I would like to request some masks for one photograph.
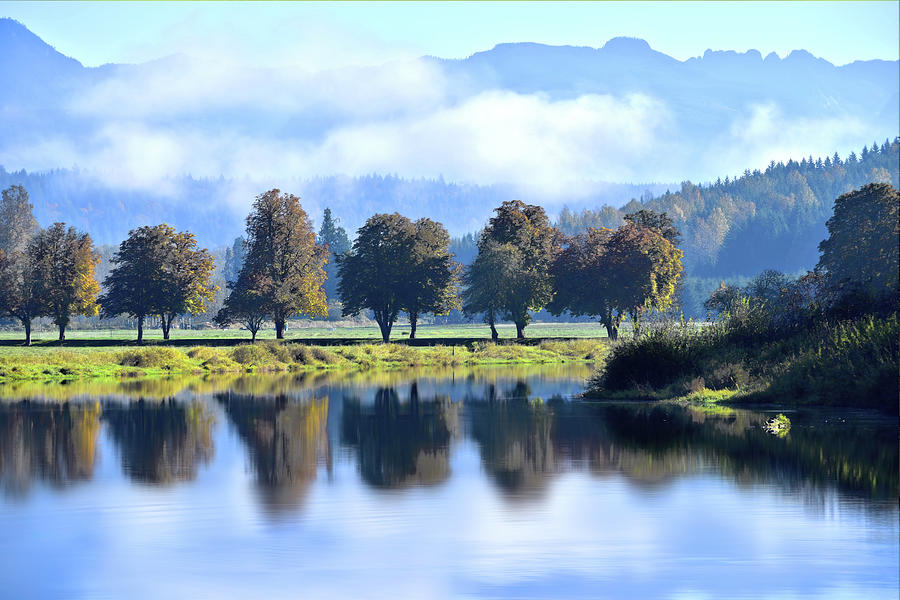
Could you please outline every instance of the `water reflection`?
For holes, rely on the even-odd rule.
[[[0,405],[0,486],[8,496],[23,496],[28,492],[34,480],[43,480],[55,486],[64,486],[77,481],[91,479],[94,469],[101,410],[99,402],[84,404],[41,405],[23,401],[14,404]]]
[[[365,482],[375,487],[394,488],[414,484],[430,485],[444,481],[450,474],[448,450],[451,438],[458,433],[458,406],[445,397],[419,398],[418,384],[414,381],[410,387],[408,399],[402,401],[394,388],[380,388],[376,390],[372,404],[365,403],[356,397],[344,398],[342,415],[341,442],[355,450],[360,474]]]
[[[783,439],[766,433],[762,425],[771,414],[752,410],[641,403],[584,402],[570,397],[582,384],[544,372],[518,375],[497,370],[446,377],[395,374],[366,381],[358,374],[344,380],[333,374],[289,374],[276,377],[242,376],[223,381],[191,381],[174,396],[160,400],[123,395],[85,402],[21,401],[0,403],[0,483],[6,495],[24,496],[36,480],[59,486],[91,478],[99,456],[98,438],[103,422],[126,476],[139,483],[160,484],[195,481],[200,468],[214,459],[216,444],[231,443],[216,434],[216,415],[230,423],[247,454],[256,489],[269,511],[299,510],[321,467],[332,473],[335,460],[351,461],[365,485],[381,489],[444,484],[452,475],[454,445],[474,446],[483,471],[506,499],[539,498],[562,471],[586,471],[598,477],[620,476],[638,486],[664,486],[676,479],[709,472],[743,486],[766,484],[789,494],[802,494],[813,505],[835,488],[845,496],[877,501],[898,497],[898,450],[895,422],[869,413],[815,409],[792,412],[793,428]],[[156,384],[160,394],[179,386],[167,380]],[[91,397],[89,388],[80,387],[79,394]]]
[[[299,507],[310,485],[316,478],[318,466],[323,461],[330,470],[331,454],[326,433],[326,426],[329,402],[327,397],[301,402],[284,395],[252,395],[228,392],[216,396],[248,450],[255,479],[266,507],[275,512]]]
[[[103,415],[110,435],[118,446],[124,472],[137,482],[156,484],[167,484],[179,481],[190,481],[196,478],[199,464],[208,464],[214,454],[212,429],[215,423],[215,417],[206,404],[199,401],[181,402],[171,399],[160,401],[147,401],[142,399],[131,403],[107,403]]]

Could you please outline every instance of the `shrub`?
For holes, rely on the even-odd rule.
[[[151,346],[153,347],[138,348],[121,351],[118,363],[122,366],[148,368],[163,368],[170,369],[184,367],[186,362],[185,355],[171,347],[161,346]]]
[[[231,350],[231,359],[242,365],[255,366],[271,364],[274,360],[272,354],[265,348],[261,345],[251,344],[243,344],[235,347]]]

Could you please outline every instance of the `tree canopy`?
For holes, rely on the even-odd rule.
[[[550,268],[559,247],[559,234],[550,224],[543,208],[516,200],[505,202],[495,210],[495,216],[490,219],[479,240],[479,254],[492,243],[507,247],[502,253],[497,253],[491,260],[504,256],[507,261],[507,266],[496,274],[505,277],[501,282],[503,293],[498,307],[500,316],[515,323],[518,338],[524,338],[524,330],[531,319],[530,311],[538,311],[553,299],[553,285]]]
[[[338,259],[340,283],[338,289],[342,304],[342,313],[346,316],[359,314],[362,310],[372,310],[385,342],[389,340],[390,332],[401,310],[404,310],[408,294],[409,279],[416,234],[415,225],[407,218],[399,214],[375,214],[359,229],[351,250]]]
[[[296,196],[273,189],[257,196],[246,220],[246,255],[238,279],[244,278],[246,289],[265,299],[265,312],[274,322],[277,339],[283,339],[286,318],[296,315],[323,316],[327,314],[325,293],[322,287],[326,276],[324,267],[328,258],[327,246],[317,244],[312,224]]]
[[[872,183],[852,192],[840,196],[835,200],[833,213],[826,224],[830,236],[819,244],[821,255],[818,265],[832,288],[858,287],[872,295],[891,295],[895,300],[898,292],[898,273],[900,266],[898,251],[900,243],[900,193],[891,185],[884,183]]]
[[[91,238],[87,233],[80,233],[73,227],[66,228],[64,223],[56,223],[35,235],[29,246],[34,281],[36,288],[35,295],[38,300],[40,315],[50,317],[59,330],[59,341],[65,341],[65,331],[72,315],[94,316],[98,314],[97,296],[101,289],[94,276],[94,270],[100,259],[94,250]]]

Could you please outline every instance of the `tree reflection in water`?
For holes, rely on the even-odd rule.
[[[358,374],[347,384],[294,374],[277,378],[241,377],[224,387],[210,383],[181,399],[139,400],[123,397],[100,402],[17,401],[0,404],[0,486],[7,495],[25,495],[36,480],[60,487],[93,477],[101,422],[105,421],[121,459],[123,471],[134,481],[157,484],[194,480],[200,465],[212,460],[215,405],[207,399],[212,393],[247,449],[256,486],[267,509],[278,511],[299,508],[323,463],[331,471],[335,443],[348,449],[364,483],[382,489],[439,484],[451,476],[450,449],[455,440],[472,439],[485,473],[507,499],[526,498],[540,494],[559,472],[586,471],[600,477],[623,477],[632,484],[655,486],[698,473],[717,474],[742,486],[762,484],[789,494],[799,494],[807,504],[824,504],[835,489],[844,497],[887,500],[898,497],[898,452],[896,422],[866,412],[813,408],[791,412],[792,429],[783,439],[766,433],[762,426],[771,413],[745,409],[657,403],[588,402],[559,396],[540,398],[532,390],[546,394],[563,387],[534,376],[434,378],[411,376],[403,384],[400,373],[366,382]]]
[[[345,445],[355,449],[360,473],[363,480],[370,485],[382,488],[394,488],[417,484],[426,485],[440,483],[449,477],[450,471],[448,450],[451,438],[458,430],[458,405],[442,397],[423,399],[419,397],[418,386],[415,381],[411,384],[408,401],[402,402],[395,388],[378,388],[373,404],[365,404],[357,398],[344,399],[341,429],[341,441]]]
[[[216,396],[243,441],[247,445],[253,472],[264,503],[267,509],[273,512],[297,508],[302,502],[310,485],[316,478],[318,466],[323,460],[331,468],[331,456],[326,429],[328,410],[328,398],[315,398],[305,401],[293,400],[284,395],[249,395],[227,393]]]
[[[10,404],[0,404],[0,486],[7,495],[22,496],[27,493],[35,479],[43,480],[55,486],[64,486],[77,481],[90,479],[93,475],[100,422],[101,408],[98,402],[79,404],[37,404],[27,401]]]
[[[111,437],[117,444],[125,473],[135,481],[154,484],[165,484],[196,479],[199,463],[207,464],[215,454],[212,433],[216,418],[203,401],[180,402],[173,399],[158,401],[142,401],[123,403],[113,402],[105,404],[103,417]]]

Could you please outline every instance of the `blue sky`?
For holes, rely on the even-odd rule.
[[[654,48],[680,59],[702,54],[705,49],[760,50],[764,55],[772,51],[782,56],[800,47],[837,64],[872,58],[898,59],[898,2],[668,2],[528,3],[510,2],[462,3],[331,3],[299,2],[268,3],[118,2],[82,3],[3,2],[0,15],[17,19],[62,52],[92,66],[108,62],[142,62],[177,52],[214,54],[221,49],[238,50],[247,62],[280,65],[293,61],[315,61],[323,66],[375,63],[390,59],[426,54],[448,57],[463,57],[501,42],[519,41],[596,46],[619,34],[647,39]]]

